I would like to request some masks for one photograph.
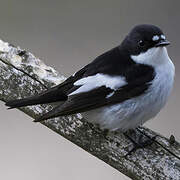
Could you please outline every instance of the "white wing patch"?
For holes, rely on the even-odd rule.
[[[93,76],[86,77],[79,80],[74,83],[75,86],[82,86],[78,88],[78,89],[68,95],[73,95],[90,91],[99,87],[104,86],[108,88],[110,88],[114,90],[118,89],[118,88],[127,84],[124,77],[120,76],[111,76],[98,73],[99,74],[97,74]]]

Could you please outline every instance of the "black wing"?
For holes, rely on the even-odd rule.
[[[148,66],[142,65],[134,66],[134,68],[131,68],[130,73],[134,73],[134,78],[133,78],[129,76],[129,82],[125,85],[116,90],[111,89],[104,86],[99,87],[90,91],[77,94],[69,96],[67,100],[61,105],[56,107],[51,111],[45,114],[39,118],[35,120],[36,122],[45,120],[50,118],[78,113],[94,109],[100,107],[113,104],[120,103],[131,98],[139,96],[143,94],[148,88],[151,84],[152,79],[153,80],[154,76],[154,72],[153,68]],[[111,94],[111,96],[107,96]]]
[[[126,60],[125,58],[126,56],[121,55],[120,52],[119,47],[115,47],[117,48],[112,49],[96,58],[93,62],[89,64],[76,73],[61,84],[54,87],[37,95],[36,95],[22,99],[18,99],[9,101],[4,105],[11,107],[9,108],[16,108],[30,105],[43,104],[61,101],[66,101],[68,97],[67,94],[77,88],[78,87],[74,87],[74,82],[84,77],[90,76],[99,73],[108,74],[106,73],[112,74],[116,72],[117,75],[117,73],[124,74],[124,73],[128,66],[130,61]],[[116,64],[115,68],[112,64]]]
[[[111,104],[119,103],[124,101],[130,98],[141,95],[147,89],[154,77],[154,71],[152,67],[144,65],[137,64],[130,59],[130,57],[125,54],[124,55],[124,51],[120,51],[119,46],[109,51],[96,58],[93,62],[89,64],[76,73],[61,84],[50,89],[38,95],[31,97],[23,99],[10,101],[5,104],[11,108],[20,107],[30,105],[48,103],[60,101],[65,101],[62,105],[57,107],[48,113],[36,120],[39,121],[53,117],[70,114],[77,113],[89,110],[99,107]],[[104,86],[98,87],[87,92],[82,93],[70,96],[67,96],[80,87],[73,84],[82,78],[92,76],[98,73],[112,76],[121,76],[125,78],[128,83],[115,91],[112,89]],[[114,93],[111,97],[107,98],[110,93]]]
[[[74,82],[83,77],[84,73],[86,72],[87,66],[81,69],[81,70],[77,72],[75,76],[71,76],[62,83],[43,92],[37,95],[36,95],[29,97],[26,98],[13,100],[6,102],[5,106],[9,106],[9,109],[21,107],[26,106],[39,104],[43,104],[55,102],[62,101],[66,101],[68,97],[67,95],[67,91],[73,87]]]

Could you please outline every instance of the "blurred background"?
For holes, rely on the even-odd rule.
[[[120,43],[128,32],[134,25],[142,23],[149,23],[157,25],[163,29],[167,39],[172,43],[168,48],[169,54],[173,61],[176,67],[176,73],[174,89],[167,105],[156,118],[147,123],[146,126],[168,137],[173,133],[180,142],[180,125],[179,118],[180,96],[180,71],[178,71],[180,64],[179,56],[180,52],[180,23],[179,25],[180,13],[179,9],[180,5],[180,0],[169,1],[159,0],[146,1],[116,0],[88,0],[84,1],[78,0],[75,1],[71,0],[33,0],[29,1],[25,0],[1,0],[0,9],[0,38],[13,44],[32,52],[46,63],[65,75],[68,76],[89,62],[102,53],[120,44]],[[117,171],[60,136],[39,124],[34,124],[31,118],[17,110],[8,111],[1,101],[0,106],[1,121],[0,130],[0,179],[7,180],[42,180],[57,179],[70,180],[74,179],[83,180],[87,180],[92,179],[97,180],[101,179],[106,180],[125,180],[129,179]]]

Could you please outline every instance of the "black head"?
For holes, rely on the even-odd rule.
[[[161,29],[154,25],[142,24],[143,25],[138,25],[133,28],[123,42],[122,45],[131,55],[137,55],[143,52],[145,52],[149,49],[155,47],[166,46],[170,44],[166,39],[164,34]]]

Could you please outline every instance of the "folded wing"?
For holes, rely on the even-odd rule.
[[[102,83],[97,82],[97,84],[94,84],[94,88],[90,87],[89,88],[89,92],[87,88],[89,86],[87,85],[89,81],[85,84],[82,83],[82,85],[77,87],[75,86],[71,89],[68,98],[63,104],[56,107],[51,111],[45,114],[39,118],[35,120],[37,122],[45,120],[50,118],[67,115],[84,112],[90,110],[100,107],[113,104],[120,103],[131,98],[139,96],[143,94],[148,88],[151,84],[151,82],[154,77],[152,69],[149,69],[149,71],[144,71],[144,74],[136,77],[135,78],[134,80],[126,83],[119,82],[123,85],[119,87],[119,84],[112,84],[115,86],[107,86],[110,85],[106,82],[103,86]],[[137,74],[142,73],[137,71]],[[80,85],[79,83],[75,83],[75,84]],[[84,89],[83,86],[87,86]],[[97,86],[100,84],[102,86]]]

